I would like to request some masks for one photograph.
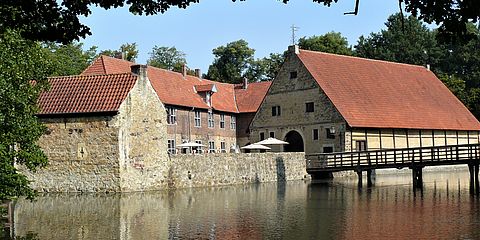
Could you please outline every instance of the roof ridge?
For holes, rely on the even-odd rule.
[[[64,78],[68,78],[85,77],[85,78],[92,77],[107,76],[124,75],[129,75],[136,76],[130,72],[125,72],[123,73],[116,73],[104,74],[84,75],[80,74],[76,75],[72,75],[56,76],[47,77],[47,79]]]
[[[421,65],[410,64],[406,63],[396,62],[384,60],[377,59],[373,59],[355,56],[345,55],[330,53],[325,52],[317,51],[310,50],[300,49],[300,51],[308,52],[317,54],[321,54],[337,56],[341,57],[350,58],[361,60],[377,62],[380,62],[392,64],[404,65],[412,67],[417,67],[425,69],[427,69],[427,68]]]

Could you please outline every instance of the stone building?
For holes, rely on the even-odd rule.
[[[147,77],[146,66],[140,65],[131,65],[131,72],[118,74],[57,77],[48,79],[52,89],[41,94],[39,101],[41,111],[38,116],[48,130],[39,140],[39,144],[49,158],[49,166],[39,170],[34,174],[26,172],[32,183],[32,187],[41,191],[88,191],[92,192],[129,191],[156,189],[162,184],[156,175],[168,175],[162,168],[168,160],[167,154],[158,154],[158,152],[166,152],[166,110]]]
[[[419,147],[479,143],[480,124],[466,108],[429,69],[419,66],[302,50],[295,46],[290,46],[286,58],[250,126],[252,143],[271,135],[291,143],[283,147],[285,151],[304,151],[308,153],[318,153],[399,148]]]
[[[154,89],[165,106],[167,113],[167,138],[168,150],[171,154],[180,150],[176,146],[185,142],[196,142],[207,146],[201,151],[216,152],[229,152],[232,147],[243,146],[248,143],[249,125],[262,101],[270,85],[270,82],[246,83],[236,85],[203,79],[199,70],[195,70],[196,76],[186,75],[186,69],[181,73],[166,70],[154,67],[148,66],[148,77]],[[133,63],[120,59],[104,56],[97,58],[81,75],[115,74],[128,72]]]

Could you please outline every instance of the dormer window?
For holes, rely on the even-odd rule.
[[[210,107],[212,107],[212,95],[217,92],[217,89],[215,84],[205,84],[203,85],[195,85],[194,88],[195,92],[197,92],[203,99],[206,104]]]

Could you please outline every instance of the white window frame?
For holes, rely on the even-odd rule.
[[[198,153],[203,153],[203,147],[199,146],[201,147],[197,147],[197,150],[200,152]],[[202,144],[202,140],[195,140],[195,143],[203,145]]]
[[[213,112],[208,112],[208,128],[213,128],[215,127],[214,114]]]
[[[226,153],[226,142],[225,141],[221,141],[220,144],[220,150],[222,153]]]
[[[194,115],[194,126],[197,127],[201,127],[201,111],[197,110],[195,110]]]
[[[225,128],[225,114],[220,114],[220,128],[223,129]]]
[[[215,153],[215,141],[208,141],[208,153]]]
[[[175,154],[176,152],[176,146],[175,139],[168,139],[167,142],[167,152],[170,154]],[[170,144],[173,143],[172,145]]]
[[[177,109],[176,109],[172,107],[167,107],[167,124],[169,125],[173,125],[177,124],[176,117],[176,115]]]
[[[230,121],[230,127],[233,131],[234,130],[236,129],[236,116],[232,115],[231,114]]]

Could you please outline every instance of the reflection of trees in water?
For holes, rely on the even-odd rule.
[[[355,183],[324,182],[320,183],[284,182],[255,184],[212,188],[189,189],[148,193],[114,194],[51,194],[41,197],[35,202],[19,200],[15,208],[15,224],[16,234],[26,236],[31,231],[39,239],[188,239],[196,238],[225,239],[334,239],[423,238],[433,239],[438,238],[480,238],[480,202],[479,198],[471,198],[468,192],[468,172],[465,178],[451,177],[428,180],[427,173],[423,198],[413,195],[409,177],[403,182],[385,180],[379,175],[376,187],[366,188],[359,192]],[[393,182],[397,185],[388,184]]]

